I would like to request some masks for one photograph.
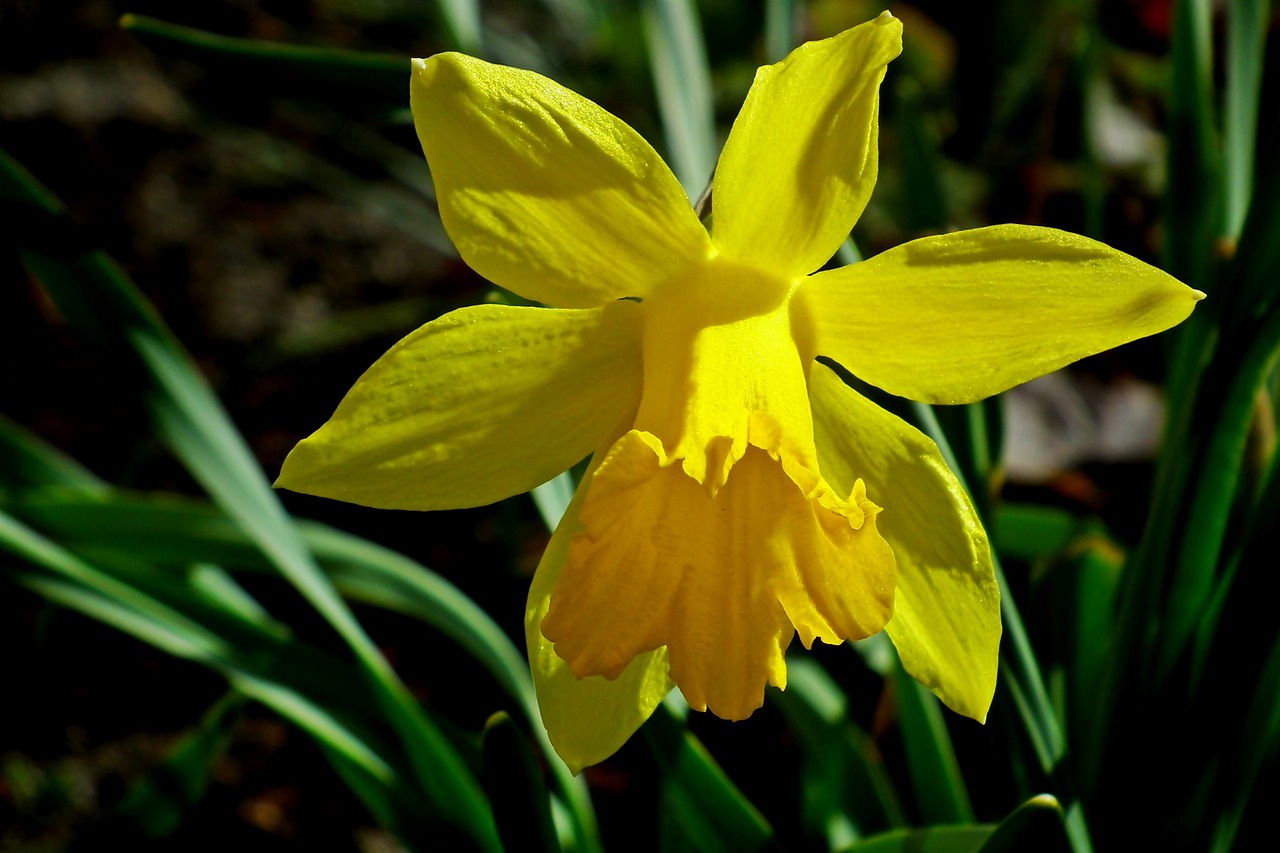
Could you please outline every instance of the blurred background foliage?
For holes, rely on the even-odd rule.
[[[864,850],[1252,849],[1271,835],[1280,685],[1277,621],[1260,580],[1280,499],[1274,463],[1277,250],[1276,119],[1276,15],[1266,1],[1050,0],[1040,3],[670,0],[323,0],[144,2],[0,1],[0,412],[0,720],[0,849],[322,849],[519,848]],[[986,728],[949,714],[900,672],[884,642],[793,658],[791,687],[742,724],[664,708],[618,755],[573,781],[545,750],[518,644],[525,594],[566,484],[480,510],[425,514],[374,511],[266,489],[289,448],[325,420],[357,376],[403,334],[450,309],[502,296],[458,260],[441,228],[407,108],[407,58],[454,48],[547,74],[618,114],[658,146],[695,198],[758,64],[873,17],[887,5],[905,24],[905,47],[882,91],[880,184],[846,251],[870,254],[924,234],[1003,221],[1049,225],[1089,235],[1165,268],[1211,295],[1184,331],[1105,354],[979,407],[902,411],[949,446],[986,515],[1004,566],[1009,602],[1001,691]],[[1172,426],[1158,465],[1155,454],[1168,407]]]

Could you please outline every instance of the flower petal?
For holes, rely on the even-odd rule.
[[[994,692],[1001,630],[999,596],[987,538],[967,493],[943,460],[937,446],[923,434],[846,386],[831,370],[819,364],[812,370],[810,388],[814,410],[815,434],[823,474],[835,489],[843,489],[858,476],[867,481],[871,497],[885,506],[877,520],[898,561],[897,589],[893,617],[886,627],[906,670],[956,712],[984,722]]]
[[[901,52],[901,23],[886,12],[872,21],[825,40],[803,44],[780,63],[760,68],[719,160],[713,184],[713,238],[718,249],[730,257],[794,277],[811,273],[832,257],[860,215],[873,191],[878,169],[878,122],[879,88],[889,62]]]
[[[529,299],[561,307],[592,307],[623,297],[644,297],[650,288],[707,254],[710,241],[675,177],[650,146],[634,130],[592,102],[536,73],[500,66],[453,52],[413,61],[411,105],[419,138],[432,171],[443,223],[463,259],[482,276]]]
[[[489,305],[459,309],[419,328],[386,353],[356,382],[327,424],[295,447],[285,462],[277,486],[380,508],[426,510],[484,505],[529,490],[581,460],[614,434],[620,420],[633,416],[639,403],[641,376],[638,304],[620,301],[598,309],[565,310]]]
[[[593,478],[592,492],[581,513],[582,532],[574,538],[542,630],[577,675],[615,677],[637,654],[666,645],[672,677],[692,707],[729,719],[743,719],[762,704],[765,683],[785,686],[784,651],[797,627],[808,644],[817,637],[833,643],[878,632],[892,611],[893,557],[873,525],[875,506],[841,507],[840,502],[811,500],[790,480],[780,461],[752,446],[735,467],[725,487],[713,497],[668,457],[656,437],[633,429],[614,445]]]
[[[571,539],[582,529],[578,517],[597,463],[586,474],[542,557],[531,586],[525,617],[525,632],[528,655],[542,719],[553,747],[574,773],[611,756],[641,726],[674,685],[669,677],[666,650],[662,648],[636,656],[613,681],[597,676],[578,679],[555,652],[552,643],[541,634],[540,626],[549,609],[551,596],[567,558]]]
[[[1155,268],[1089,238],[1042,227],[1002,225],[920,239],[895,248],[866,261],[813,276],[802,287],[816,317],[819,353],[834,358],[858,377],[893,394],[927,402],[962,403],[981,399],[1095,353],[1169,328],[1185,319],[1202,295]]]

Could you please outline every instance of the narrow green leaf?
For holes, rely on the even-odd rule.
[[[897,218],[900,224],[912,234],[938,233],[944,229],[948,221],[947,204],[942,188],[940,147],[936,131],[930,124],[923,102],[923,94],[913,79],[908,77],[898,82],[895,88],[897,105],[897,130],[900,161],[905,165],[899,176],[903,191],[902,205]]]
[[[1125,556],[1114,544],[1104,539],[1095,537],[1078,542],[1070,559],[1061,567],[1062,585],[1061,631],[1066,643],[1066,663],[1069,686],[1067,719],[1074,721],[1088,721],[1097,710],[1097,696],[1103,683],[1108,659],[1114,647],[1113,626],[1116,594]],[[1088,735],[1086,730],[1072,732],[1074,742]]]
[[[798,656],[788,660],[788,685],[786,691],[769,691],[768,698],[782,711],[799,740],[803,757],[801,772],[802,816],[812,837],[824,838],[829,849],[840,849],[869,834],[907,825],[907,820],[881,756],[872,738],[849,719],[846,695],[821,666],[808,657]]]
[[[1211,43],[1212,0],[1176,0],[1173,17],[1173,73],[1168,122],[1170,145],[1168,181],[1163,209],[1166,217],[1162,268],[1186,283],[1206,292],[1212,292],[1215,245],[1220,231],[1219,160],[1214,129],[1217,125],[1212,102],[1213,79]]]
[[[795,28],[796,11],[792,0],[765,0],[765,44],[766,62],[775,63],[784,59],[796,45]]]
[[[1156,679],[1160,684],[1186,652],[1206,602],[1210,600],[1231,518],[1255,410],[1257,394],[1280,361],[1280,311],[1276,311],[1245,344],[1247,348],[1229,377],[1223,377],[1226,394],[1210,409],[1217,418],[1199,464],[1194,489],[1188,493],[1187,521],[1172,578],[1157,654]],[[1228,357],[1222,363],[1224,367],[1235,361]]]
[[[980,849],[980,853],[1015,853],[1032,850],[1042,853],[1050,853],[1069,850],[1063,827],[1064,814],[1061,806],[1052,795],[1042,794],[1029,800],[1002,821]]]
[[[667,828],[678,832],[684,843],[678,849],[705,851],[731,851],[738,853],[776,849],[771,828],[765,819],[737,788],[683,722],[663,702],[641,730],[656,758],[662,774],[662,802],[674,825]]]
[[[995,508],[990,531],[997,551],[1006,557],[1026,561],[1036,561],[1056,556],[1064,550],[1081,529],[1080,521],[1068,511],[1059,508],[1027,503],[1003,503]]]
[[[554,531],[566,511],[574,493],[575,488],[571,473],[567,471],[532,490],[530,494],[548,530]]]
[[[1037,658],[997,555],[992,553],[994,568],[1001,591],[1001,611],[1003,631],[999,684],[1009,692],[1040,764],[1040,769],[1056,786],[1056,795],[1070,803],[1066,815],[1067,833],[1074,853],[1091,853],[1093,847],[1083,809],[1075,796],[1073,779],[1066,776],[1063,761],[1066,754],[1066,739],[1048,694]],[[974,490],[965,480],[945,431],[941,428],[932,406],[914,403],[912,409],[918,426],[935,441],[948,465],[956,472],[972,496]]]
[[[403,109],[406,101],[410,72],[409,58],[356,52],[330,48],[292,45],[219,35],[137,14],[126,14],[120,18],[120,26],[157,53],[196,62],[216,73],[220,85],[229,88],[251,85],[254,95],[302,98],[327,103],[341,102],[345,109],[354,106],[367,110]]]
[[[0,475],[3,479],[0,489],[55,486],[97,492],[103,492],[108,486],[94,474],[74,460],[40,440],[36,436],[0,414]]]
[[[990,825],[961,825],[957,826],[940,826],[921,829],[904,829],[887,832],[844,849],[843,853],[977,853],[992,834],[994,828]]]
[[[1224,195],[1225,202],[1224,235],[1233,240],[1240,236],[1253,192],[1254,167],[1258,117],[1269,8],[1269,0],[1234,0],[1226,6],[1227,29],[1226,64],[1226,82],[1223,137]]]
[[[900,724],[914,796],[924,822],[930,824],[973,823],[974,816],[963,778],[938,700],[925,688],[917,682],[899,664],[893,676],[900,712]]]
[[[122,599],[69,578],[43,576],[35,573],[13,572],[14,580],[51,601],[103,622],[175,656],[210,667],[221,672],[232,686],[248,697],[259,701],[342,754],[386,786],[397,784],[396,774],[376,749],[348,725],[338,719],[326,708],[312,701],[291,687],[262,678],[235,666],[218,642],[212,642],[205,631],[177,614],[167,614],[155,606],[138,608]]]
[[[541,745],[571,816],[579,850],[598,850],[598,830],[584,779],[573,776],[556,756],[543,729],[526,661],[503,630],[480,608],[445,579],[403,555],[313,521],[297,525],[307,545],[342,596],[417,618],[448,636],[493,676],[525,715]],[[25,498],[15,508],[22,516],[76,549],[117,554],[145,552],[148,559],[177,570],[207,559],[235,570],[270,571],[273,566],[242,530],[216,509],[203,502],[112,492],[107,497],[90,497],[70,494],[42,494]],[[189,581],[199,591],[225,593],[218,605],[233,612],[242,607],[226,585],[240,589],[230,575],[210,580],[207,568],[197,568]]]
[[[451,46],[455,49],[474,56],[483,56],[481,16],[479,0],[437,0],[437,5],[448,35]]]
[[[477,780],[439,730],[431,723],[315,563],[241,437],[188,356],[123,271],[101,252],[78,252],[68,258],[63,251],[44,245],[22,247],[22,257],[37,275],[50,274],[58,283],[52,295],[68,299],[67,318],[85,323],[92,330],[125,345],[136,355],[136,379],[142,382],[157,432],[214,498],[347,643],[376,688],[375,693],[389,721],[399,733],[421,791],[480,846],[497,849],[497,834]],[[0,197],[72,231],[58,202],[10,158],[0,158]]]
[[[711,179],[717,156],[711,79],[696,4],[689,0],[642,0],[644,29],[652,73],[672,168],[691,199],[697,199]]]
[[[1232,851],[1241,820],[1254,793],[1255,783],[1265,764],[1273,761],[1280,746],[1280,637],[1277,637],[1257,677],[1238,740],[1227,754],[1228,766],[1221,775],[1225,789],[1223,796],[1224,806],[1213,817],[1212,851]]]
[[[540,768],[525,734],[509,715],[500,711],[490,717],[484,728],[482,751],[483,757],[483,784],[492,804],[499,833],[508,850],[557,851],[561,849],[553,826],[549,796]]]

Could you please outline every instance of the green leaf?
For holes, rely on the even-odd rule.
[[[997,554],[993,553],[994,568],[1001,591],[1001,614],[1004,633],[1000,658],[999,685],[1006,690],[1012,700],[1044,774],[1054,783],[1057,795],[1071,803],[1066,816],[1067,833],[1074,853],[1091,853],[1093,847],[1083,809],[1076,797],[1073,780],[1066,773],[1063,764],[1067,749],[1066,738],[1049,697],[1041,670],[1019,609],[1012,595]],[[931,406],[916,403],[912,408],[917,423],[937,444],[946,461],[964,482],[964,475],[958,466],[950,443]],[[965,483],[972,496],[972,485]]]
[[[478,0],[437,0],[437,5],[452,48],[475,56],[483,56],[482,41],[481,10]]]
[[[69,253],[47,243],[30,243],[48,235],[34,233],[18,244],[23,261],[45,282],[67,318],[133,354],[134,358],[122,374],[122,382],[141,385],[158,435],[280,571],[345,641],[375,688],[375,697],[400,738],[421,792],[480,846],[495,850],[499,844],[491,816],[476,778],[402,683],[317,566],[243,440],[184,350],[119,266],[101,252],[80,250]],[[11,158],[0,156],[0,199],[13,202],[35,219],[48,221],[75,233],[59,203]]]
[[[908,166],[899,170],[902,187],[902,208],[897,220],[910,234],[937,233],[944,229],[948,220],[946,199],[942,187],[941,170],[942,166],[936,130],[932,127],[923,102],[923,95],[915,81],[908,76],[895,87],[897,106],[897,129],[900,152],[900,162]]]
[[[1069,850],[1068,841],[1063,830],[1063,811],[1057,800],[1051,795],[1043,794],[1030,799],[1002,821],[980,849],[980,853],[1015,853],[1032,850],[1042,853]]]
[[[242,636],[231,642],[185,615],[98,571],[0,513],[0,548],[57,574],[52,575],[18,570],[10,571],[14,580],[53,602],[103,622],[175,656],[204,665],[222,673],[237,691],[266,705],[345,756],[386,787],[396,784],[396,773],[381,756],[386,752],[368,741],[367,737],[329,711],[333,696],[320,705],[293,686],[279,682],[279,676],[297,678],[304,674],[295,666],[275,666],[270,645],[254,647],[245,643]],[[330,666],[313,665],[312,672],[326,672],[332,685],[341,682],[341,670]]]
[[[899,665],[893,674],[900,712],[900,722],[912,788],[921,815],[926,823],[973,823],[974,817],[968,794],[943,716],[941,705],[933,694],[917,682]]]
[[[1253,193],[1255,150],[1269,7],[1267,0],[1234,0],[1226,6],[1227,29],[1226,70],[1223,140],[1223,166],[1225,210],[1223,234],[1229,239],[1239,238]]]
[[[0,415],[0,474],[4,479],[0,489],[55,486],[78,489],[95,493],[104,491],[108,485],[71,458],[57,451],[14,422]]]
[[[828,849],[839,849],[866,835],[906,825],[907,820],[878,748],[872,738],[848,718],[847,696],[820,665],[807,656],[794,656],[788,660],[788,683],[786,691],[768,691],[769,700],[782,711],[798,739],[802,753],[801,778],[802,815],[810,835],[825,839]]]
[[[796,45],[795,26],[796,11],[792,0],[765,0],[765,43],[766,61],[771,64],[783,60]]]
[[[1006,557],[1029,562],[1051,558],[1062,552],[1075,537],[1081,528],[1081,523],[1075,516],[1063,509],[1028,503],[1003,503],[995,508],[991,528],[995,549]]]
[[[736,787],[693,734],[688,731],[683,720],[668,707],[673,700],[669,697],[654,713],[641,730],[657,761],[662,774],[660,793],[667,849],[702,851],[709,853],[716,851],[750,852],[776,849],[771,827],[759,812]]]
[[[717,156],[711,79],[696,4],[688,0],[642,0],[644,29],[653,78],[667,143],[669,163],[691,199],[697,199],[711,179]]]
[[[575,489],[571,473],[567,471],[533,489],[530,494],[548,530],[554,531],[567,509]]]
[[[158,54],[194,61],[216,74],[219,85],[229,90],[245,87],[255,95],[300,98],[369,111],[403,109],[406,105],[410,72],[409,58],[355,52],[339,49],[283,44],[219,35],[137,14],[126,14],[119,19],[120,26]]]
[[[485,725],[483,737],[483,784],[493,807],[499,834],[508,850],[557,851],[561,849],[553,825],[548,792],[537,760],[525,734],[508,714],[500,712],[491,716]]]
[[[1166,218],[1161,267],[1184,282],[1206,292],[1212,292],[1216,240],[1220,233],[1219,160],[1215,130],[1217,125],[1212,102],[1213,78],[1211,40],[1212,0],[1176,0],[1173,15],[1173,75],[1168,119],[1170,147],[1168,171],[1169,177],[1163,209]]]
[[[992,825],[961,825],[957,826],[940,826],[921,829],[903,829],[890,831],[866,840],[844,849],[843,853],[977,853],[993,832]]]

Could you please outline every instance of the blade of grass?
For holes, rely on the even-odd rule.
[[[962,826],[942,826],[919,829],[894,830],[844,848],[843,853],[977,853],[991,836],[994,830],[993,825],[966,825]]]
[[[1269,8],[1268,0],[1234,0],[1226,6],[1227,29],[1226,62],[1226,80],[1223,135],[1224,207],[1224,236],[1233,241],[1239,237],[1244,224],[1253,189],[1256,137]]]
[[[482,37],[481,12],[479,0],[437,0],[437,6],[445,26],[449,41],[452,48],[474,56],[483,56]]]
[[[795,5],[792,0],[765,0],[765,46],[766,62],[775,63],[784,59],[795,46]]]
[[[1045,686],[1035,653],[997,556],[993,553],[993,563],[1001,594],[1001,612],[1003,633],[999,683],[1010,691],[1024,728],[1040,763],[1040,769],[1054,783],[1059,800],[1065,803],[1067,835],[1074,853],[1091,853],[1093,847],[1082,806],[1076,799],[1075,785],[1063,764],[1066,753],[1066,740]],[[945,431],[941,427],[932,407],[922,403],[914,403],[912,408],[918,425],[934,440],[946,461],[972,495],[974,490],[964,479]]]
[[[979,853],[1016,853],[1022,851],[1034,850],[1043,853],[1057,849],[1065,849],[1066,840],[1063,834],[1063,811],[1057,800],[1050,795],[1042,794],[1030,799],[1002,821],[980,849]]]
[[[485,725],[483,735],[483,781],[493,807],[499,832],[508,850],[549,851],[559,852],[560,848],[553,824],[549,797],[541,770],[525,734],[508,714],[500,712],[492,715]]]
[[[811,835],[825,839],[830,850],[842,848],[867,835],[908,824],[896,791],[873,740],[849,719],[846,695],[821,666],[808,657],[798,656],[788,660],[788,685],[786,691],[770,691],[767,698],[782,711],[799,740],[804,757],[800,775],[803,792],[802,813]]]
[[[575,487],[571,474],[566,470],[556,477],[532,490],[530,494],[548,530],[554,531],[566,511],[572,499]]]
[[[0,470],[4,478],[3,487],[7,489],[54,486],[102,494],[109,488],[107,484],[73,459],[55,450],[27,430],[0,414]]]
[[[423,793],[485,849],[497,849],[498,840],[484,796],[475,777],[424,713],[314,562],[244,442],[188,356],[117,264],[101,252],[79,252],[69,259],[28,245],[19,249],[23,260],[43,281],[46,274],[52,278],[51,295],[68,297],[66,316],[84,321],[90,329],[125,343],[139,361],[134,370],[143,387],[157,433],[195,477],[345,641],[376,688],[374,693],[401,739]],[[26,206],[37,217],[69,228],[60,205],[11,158],[0,158],[0,197]]]
[[[990,530],[995,550],[1006,557],[1030,562],[1054,557],[1064,550],[1080,531],[1081,522],[1067,510],[1037,504],[1004,502],[994,509]]]
[[[1169,176],[1163,208],[1166,218],[1161,267],[1180,280],[1207,293],[1212,293],[1215,243],[1220,232],[1219,163],[1214,129],[1217,125],[1212,102],[1211,0],[1176,0],[1173,16],[1173,76],[1168,118],[1169,136]]]
[[[708,183],[715,165],[716,146],[711,79],[696,5],[690,0],[642,0],[644,30],[652,73],[669,154],[668,160],[690,199],[696,199]]]
[[[938,700],[903,669],[900,662],[894,671],[893,679],[900,711],[900,723],[912,788],[921,817],[929,824],[972,823],[975,819],[970,800]]]
[[[341,596],[415,617],[445,634],[489,671],[525,715],[540,742],[574,824],[579,850],[598,850],[598,831],[585,781],[572,775],[556,757],[543,729],[525,658],[493,619],[449,582],[403,555],[324,525],[303,521],[297,526],[307,545]],[[115,554],[145,552],[149,560],[177,569],[202,560],[212,560],[236,570],[269,571],[273,566],[238,526],[204,502],[118,493],[89,497],[63,493],[41,494],[25,498],[14,509],[26,519],[75,548]],[[210,581],[222,588],[229,583],[240,590],[229,575],[213,581],[201,570],[191,583]],[[226,608],[235,607],[234,592],[223,604]]]
[[[1273,644],[1256,681],[1235,749],[1227,753],[1232,763],[1222,775],[1226,788],[1224,794],[1225,806],[1215,813],[1211,849],[1216,853],[1232,850],[1241,821],[1253,795],[1255,782],[1264,765],[1273,760],[1280,745],[1280,636]]]
[[[185,615],[83,562],[5,514],[0,512],[0,548],[53,574],[13,571],[14,580],[50,600],[95,618],[177,657],[208,666],[222,673],[237,690],[259,701],[339,751],[387,786],[394,784],[395,774],[390,765],[354,731],[290,686],[273,683],[236,663],[236,646]]]
[[[255,94],[305,98],[325,103],[343,102],[347,106],[386,110],[403,109],[407,95],[411,63],[407,58],[326,48],[275,43],[220,35],[138,14],[125,14],[118,20],[121,27],[157,53],[198,63],[226,78],[226,86],[251,81]]]
[[[662,771],[662,795],[664,804],[672,811],[685,843],[684,849],[707,851],[757,851],[778,849],[767,821],[730,780],[694,735],[687,730],[682,719],[669,708],[669,700],[660,705],[641,730]]]

